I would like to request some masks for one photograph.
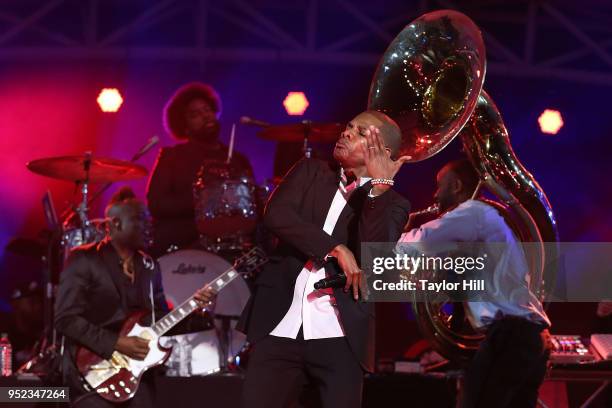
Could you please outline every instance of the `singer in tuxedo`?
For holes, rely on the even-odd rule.
[[[303,385],[308,382],[316,388],[324,407],[360,407],[364,372],[374,369],[374,304],[362,301],[359,288],[366,281],[358,264],[360,245],[364,242],[392,242],[398,239],[408,216],[409,202],[392,189],[393,179],[408,157],[397,157],[401,141],[401,132],[393,120],[381,112],[365,111],[351,120],[337,142],[333,152],[335,164],[312,159],[303,159],[290,170],[271,197],[265,210],[264,225],[279,238],[280,243],[256,281],[256,288],[243,313],[239,325],[253,345],[243,392],[243,407],[285,407],[294,404]],[[346,275],[346,284],[339,288],[315,290],[314,283],[339,274]]]

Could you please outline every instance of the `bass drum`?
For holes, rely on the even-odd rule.
[[[181,335],[161,337],[161,346],[172,346],[173,350],[166,364],[168,376],[189,376],[214,374],[232,362],[245,345],[247,337],[235,329],[237,321],[250,296],[250,291],[244,279],[237,278],[221,290],[217,296],[214,307],[214,329]],[[162,273],[162,282],[167,300],[173,306],[179,305],[196,291],[232,267],[226,260],[210,252],[189,249],[174,252],[158,258]]]

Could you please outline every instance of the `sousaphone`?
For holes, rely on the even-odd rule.
[[[499,201],[490,201],[503,215],[521,241],[535,243],[536,251],[526,251],[530,270],[530,289],[543,300],[555,282],[557,246],[542,243],[558,241],[557,225],[550,205],[543,190],[514,154],[508,134],[498,109],[486,92],[482,89],[486,70],[485,48],[480,30],[469,17],[456,11],[440,10],[423,15],[406,26],[391,43],[381,59],[371,84],[368,108],[386,113],[396,121],[402,130],[402,142],[400,155],[410,155],[412,162],[422,161],[438,153],[459,134],[466,153],[481,179],[480,186],[488,189]],[[420,329],[435,349],[447,358],[459,362],[464,362],[470,359],[483,337],[452,322],[452,316],[443,303],[413,301],[413,307]]]

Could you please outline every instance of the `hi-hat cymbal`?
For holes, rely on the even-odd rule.
[[[109,158],[89,157],[83,156],[62,156],[45,158],[34,160],[26,164],[27,168],[31,171],[38,174],[56,179],[77,182],[87,180],[92,183],[102,183],[137,179],[147,175],[147,169],[140,165],[131,162]],[[86,164],[86,160],[89,160],[89,169],[88,175],[85,168]]]
[[[314,123],[304,122],[304,123],[270,126],[258,132],[258,136],[264,139],[282,142],[302,142],[306,136],[309,142],[322,143],[332,143],[336,141],[346,126],[338,123]]]

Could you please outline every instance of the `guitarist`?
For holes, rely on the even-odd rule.
[[[133,312],[147,310],[143,324],[149,325],[153,316],[157,320],[167,313],[168,309],[161,282],[161,273],[158,263],[141,251],[145,246],[146,206],[135,197],[131,189],[124,187],[114,195],[105,212],[108,223],[108,237],[100,243],[81,246],[71,253],[67,266],[61,274],[55,309],[55,323],[57,330],[66,337],[66,348],[62,362],[64,382],[69,387],[72,403],[80,407],[105,407],[114,405],[93,393],[87,394],[75,363],[76,350],[78,346],[84,346],[107,360],[115,350],[134,359],[144,360],[149,350],[148,342],[138,337],[125,337],[118,334],[125,319]],[[152,407],[153,395],[153,378],[148,371],[133,399],[127,404],[131,407]],[[173,329],[171,334],[206,329],[210,322],[191,317]],[[204,306],[213,300],[213,291],[200,289],[194,297]]]

